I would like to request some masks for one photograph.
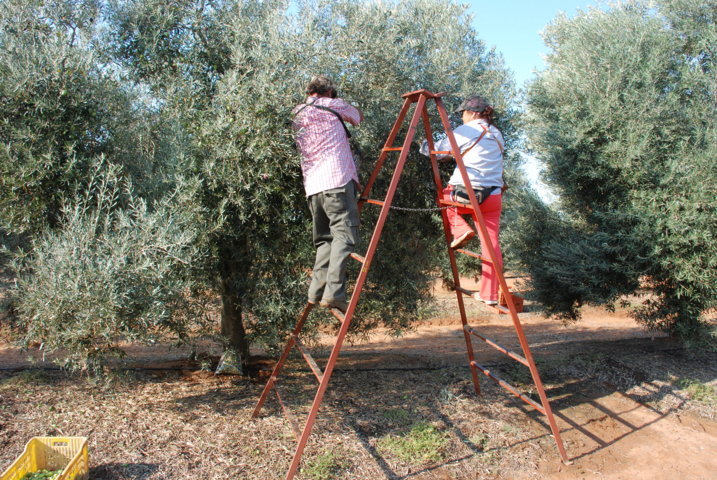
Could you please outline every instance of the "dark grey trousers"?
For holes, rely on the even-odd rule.
[[[355,182],[351,181],[343,187],[328,190],[309,196],[308,201],[313,220],[313,240],[316,250],[316,256],[312,278],[307,297],[310,302],[316,303],[322,300],[329,302],[346,300],[346,266],[349,255],[353,252],[358,242],[359,215],[357,205],[357,190]]]

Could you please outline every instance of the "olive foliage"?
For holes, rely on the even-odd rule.
[[[0,4],[0,111],[0,219],[3,245],[14,249],[11,264],[17,279],[10,299],[18,335],[26,343],[40,343],[45,350],[65,349],[68,362],[87,369],[98,369],[105,354],[117,352],[116,343],[124,339],[184,338],[201,323],[200,306],[204,300],[192,275],[195,260],[204,256],[195,225],[202,214],[182,200],[193,185],[175,176],[171,143],[163,139],[169,127],[153,112],[144,106],[140,93],[117,75],[102,45],[102,4],[97,1],[10,1]]]
[[[167,103],[166,112],[187,127],[193,167],[204,184],[197,201],[207,208],[215,233],[209,242],[214,252],[212,272],[218,271],[223,301],[223,327],[237,348],[245,353],[248,331],[255,340],[275,343],[291,324],[305,299],[307,275],[313,256],[309,231],[309,218],[300,177],[299,160],[290,129],[292,108],[305,100],[304,89],[312,75],[323,73],[335,79],[341,95],[361,108],[367,120],[355,134],[364,152],[378,152],[400,108],[402,93],[422,88],[462,95],[482,84],[485,95],[494,97],[499,108],[511,113],[512,101],[509,79],[498,58],[487,50],[471,28],[463,8],[443,1],[421,0],[406,2],[299,1],[293,14],[285,1],[205,2],[200,10],[194,2],[187,2],[185,14],[156,1],[125,2],[118,11],[118,37],[127,67]],[[408,247],[414,254],[408,259],[404,242],[383,243],[381,257],[371,278],[359,330],[384,322],[397,329],[406,326],[424,299],[435,264],[435,239],[421,227],[431,218],[417,215],[393,218],[385,237],[405,238],[404,232],[412,232]],[[435,198],[426,162],[414,152],[398,200],[414,206],[424,206]],[[159,72],[147,71],[143,64],[150,57],[171,66]],[[172,22],[151,22],[141,19],[172,14]],[[170,45],[162,39],[187,39],[182,47]],[[362,166],[364,178],[373,165],[368,160]],[[364,223],[371,226],[371,213],[364,215]],[[212,41],[197,41],[201,34]]]
[[[206,304],[211,299],[203,294],[193,274],[193,262],[201,256],[196,238],[199,233],[193,226],[195,212],[179,208],[179,190],[157,202],[150,211],[146,202],[134,194],[128,180],[120,175],[120,167],[100,163],[87,175],[88,189],[64,205],[60,228],[45,232],[36,242],[32,254],[15,260],[15,271],[22,272],[17,287],[21,299],[16,308],[23,323],[25,341],[42,341],[44,351],[63,350],[63,363],[70,368],[81,368],[91,373],[102,373],[109,356],[121,357],[124,353],[118,346],[119,341],[140,341],[148,343],[171,340],[187,341],[199,333],[198,327],[204,327],[204,334],[210,333]]]
[[[546,29],[545,40],[550,49],[546,68],[530,86],[528,94],[530,121],[528,129],[532,149],[547,165],[547,180],[560,196],[559,212],[533,206],[521,220],[525,234],[519,247],[521,259],[528,265],[538,297],[552,312],[576,319],[582,303],[611,304],[626,294],[649,292],[633,309],[636,318],[651,328],[674,332],[686,338],[697,338],[704,330],[705,312],[717,304],[717,245],[715,241],[717,165],[717,73],[714,48],[717,43],[717,3],[713,0],[624,1],[606,10],[591,9],[572,18],[559,17]]]
[[[41,171],[62,182],[48,190],[59,196],[52,205],[38,206],[53,215],[34,229],[21,267],[25,280],[20,283],[18,308],[29,342],[53,338],[85,356],[112,352],[118,338],[151,340],[167,333],[182,339],[195,333],[192,319],[203,318],[203,295],[213,291],[221,296],[221,328],[227,343],[246,358],[250,343],[276,346],[293,324],[305,297],[313,255],[311,227],[291,126],[291,110],[305,99],[305,86],[314,74],[332,76],[342,96],[363,110],[366,121],[353,132],[365,155],[360,174],[365,179],[400,109],[403,93],[423,88],[449,94],[444,98],[450,109],[466,94],[479,93],[491,99],[500,115],[500,126],[507,138],[516,138],[517,120],[512,82],[499,57],[484,47],[463,8],[447,0],[414,0],[395,2],[241,0],[159,0],[33,1],[34,8],[44,12],[53,5],[86,12],[87,22],[76,29],[88,40],[67,45],[71,29],[53,31],[61,46],[85,62],[87,74],[73,87],[73,102],[85,104],[87,115],[78,115],[76,133],[67,137],[64,116],[46,116],[42,120],[54,135],[46,144],[33,142],[29,130],[15,144],[39,150],[53,163]],[[424,305],[444,247],[437,212],[391,213],[355,326],[360,332],[381,324],[400,331],[418,316]],[[395,203],[410,207],[435,206],[435,195],[429,165],[415,150],[411,152]],[[362,215],[364,247],[378,212],[367,207]],[[22,189],[14,189],[5,202],[13,208],[28,208]],[[68,291],[62,307],[42,308],[55,289]],[[376,197],[384,194],[394,164],[389,164],[373,190]],[[63,99],[59,85],[50,95],[33,98],[34,102]],[[92,328],[92,302],[106,306]],[[28,50],[27,66],[45,61]],[[312,316],[309,327],[330,319],[329,315]],[[6,221],[9,231],[17,228],[21,214]],[[72,170],[73,158],[81,158],[84,164]],[[6,163],[8,172],[18,177],[11,161]],[[45,74],[51,79],[57,69],[52,65]],[[21,1],[6,12],[21,11]],[[27,18],[43,18],[30,9]],[[80,314],[69,306],[87,306]]]
[[[74,13],[71,5],[44,4],[40,1],[21,2],[11,0],[0,5],[0,76],[1,113],[0,134],[4,147],[0,151],[0,210],[4,228],[19,233],[37,234],[45,228],[57,226],[61,209],[63,194],[78,183],[92,159],[115,148],[107,133],[114,119],[109,104],[115,96],[111,85],[96,76],[97,62],[90,50],[81,46],[89,41],[82,33],[96,11],[96,5],[73,5],[79,8]]]

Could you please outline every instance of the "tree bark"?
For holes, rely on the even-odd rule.
[[[240,240],[226,243],[224,247],[220,249],[220,289],[222,305],[221,314],[221,332],[226,338],[230,347],[234,349],[240,355],[243,365],[248,361],[249,345],[243,320],[243,307],[241,299],[241,282],[247,278],[248,272],[248,267],[245,263],[246,253],[244,246]]]
[[[221,319],[221,332],[227,339],[230,347],[237,351],[241,358],[242,363],[245,365],[248,359],[249,347],[248,341],[243,323],[242,308],[241,302],[236,294],[228,289],[223,289],[221,297],[222,302]]]

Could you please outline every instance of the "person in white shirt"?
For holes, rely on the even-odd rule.
[[[454,135],[462,156],[472,188],[476,196],[490,240],[495,250],[498,265],[494,266],[491,262],[483,262],[480,286],[480,299],[489,305],[497,305],[499,283],[495,273],[495,268],[502,268],[502,255],[499,243],[500,218],[502,206],[504,140],[501,133],[493,124],[494,109],[484,98],[474,95],[465,99],[456,111],[462,115],[463,124],[454,130]],[[446,212],[453,237],[451,248],[460,248],[475,236],[475,230],[471,227],[463,216],[471,213],[470,202],[460,171],[456,168],[450,178],[447,186],[442,192],[444,200],[468,204],[468,208],[460,207],[449,207]],[[435,144],[435,151],[450,151],[451,147],[447,137]],[[485,239],[480,235],[481,246],[484,256],[488,257]],[[423,141],[420,152],[425,155],[429,154],[427,141]],[[438,155],[438,159],[449,159],[452,155]]]

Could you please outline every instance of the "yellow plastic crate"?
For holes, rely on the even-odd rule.
[[[6,471],[0,476],[0,480],[20,480],[25,474],[42,470],[48,470],[52,471],[63,469],[57,480],[89,480],[89,457],[86,437],[33,437],[27,444],[24,451]]]

